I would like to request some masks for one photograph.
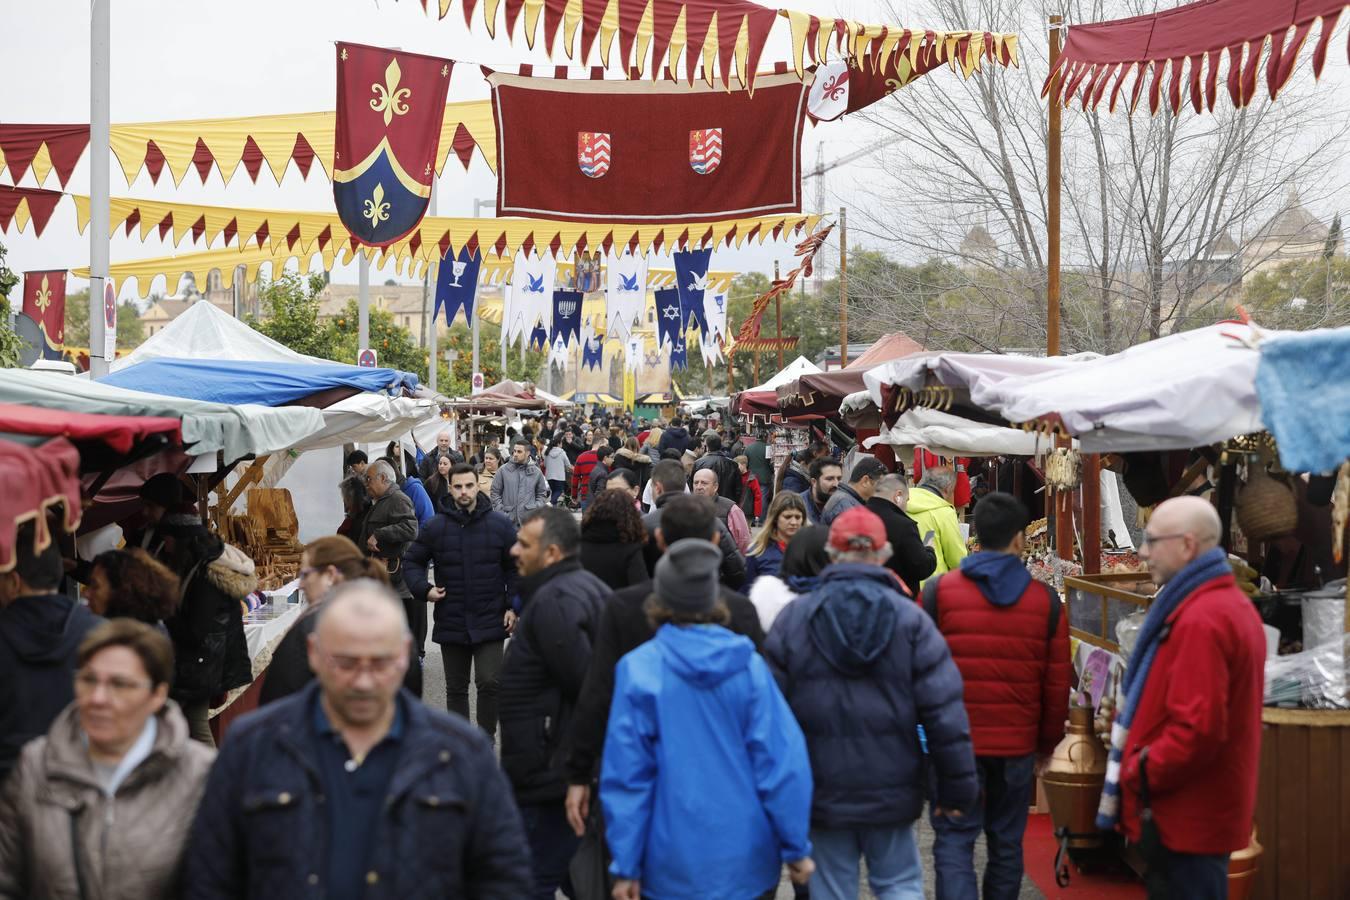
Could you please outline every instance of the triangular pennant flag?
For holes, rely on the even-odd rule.
[[[670,354],[670,367],[672,371],[677,370],[687,370],[687,351],[685,338],[682,334],[677,341],[673,344]]]
[[[551,321],[553,288],[557,265],[552,258],[517,251],[511,283],[506,290],[503,318],[503,332],[508,343],[514,342],[518,338],[525,339],[538,323]]]
[[[541,323],[534,327],[530,334],[528,346],[530,350],[537,350],[541,351],[547,349],[549,345],[548,332]]]
[[[626,253],[619,255],[609,255],[606,265],[607,286],[606,290],[607,312],[606,335],[623,338],[641,323],[646,297],[647,261],[645,255]]]
[[[469,247],[462,247],[456,259],[442,258],[438,272],[433,321],[437,318],[442,307],[446,309],[446,323],[452,324],[456,315],[463,309],[466,323],[471,324],[473,320],[480,268],[482,259],[478,252],[470,252]]]
[[[556,366],[565,372],[568,368],[569,359],[570,355],[567,350],[566,346],[560,335],[553,342],[549,357],[549,365]]]

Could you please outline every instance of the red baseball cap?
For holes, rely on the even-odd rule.
[[[830,528],[829,541],[833,548],[841,552],[862,552],[880,550],[888,541],[883,521],[876,514],[864,507],[858,506],[848,510],[835,519]]]

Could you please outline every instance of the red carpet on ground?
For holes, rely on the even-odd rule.
[[[1096,900],[1140,900],[1147,895],[1141,882],[1131,876],[1122,865],[1119,870],[1081,872],[1070,859],[1070,885],[1062,889],[1056,884],[1053,870],[1057,845],[1050,816],[1046,814],[1031,814],[1024,836],[1024,863],[1026,876],[1043,892],[1048,900],[1063,898],[1092,898]]]

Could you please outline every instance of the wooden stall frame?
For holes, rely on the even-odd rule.
[[[1100,603],[1101,620],[1105,629],[1108,618],[1107,601],[1112,598],[1146,610],[1151,604],[1151,599],[1113,586],[1115,584],[1136,584],[1148,578],[1147,573],[1121,572],[1086,576],[1065,576],[1064,580],[1066,613],[1072,623],[1071,607],[1074,589],[1095,595]],[[1103,634],[1097,635],[1071,626],[1069,630],[1072,637],[1097,647],[1119,654],[1119,644]]]

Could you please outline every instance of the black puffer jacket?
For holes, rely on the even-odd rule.
[[[572,557],[522,580],[521,593],[524,603],[522,617],[506,653],[499,680],[502,765],[512,783],[520,805],[557,803],[565,797],[566,789],[563,743],[585,678],[602,611],[613,592]]]
[[[446,596],[434,605],[433,640],[439,644],[473,644],[506,639],[504,616],[517,589],[517,568],[509,552],[515,540],[516,528],[504,513],[494,511],[487,495],[479,491],[474,509],[469,513],[458,508],[450,496],[440,505],[440,513],[425,526],[403,555],[403,570],[408,588],[416,600],[424,602],[431,587],[427,573],[428,562],[434,563],[436,585],[446,590]]]
[[[104,621],[84,606],[61,594],[22,596],[0,610],[0,783],[14,765],[24,744],[46,733],[58,714],[73,700],[73,682],[78,647],[88,632]]]
[[[369,876],[359,895],[369,900],[426,900],[449,897],[510,900],[528,896],[530,888],[528,846],[519,814],[484,733],[461,718],[427,706],[405,691],[400,697],[405,719],[400,754],[377,821],[370,823]],[[321,877],[329,842],[327,809],[315,760],[317,736],[314,725],[318,684],[235,722],[212,770],[191,833],[183,868],[184,896],[196,900],[323,898],[328,891]]]
[[[706,469],[712,470],[718,476],[718,495],[739,505],[744,489],[738,464],[724,450],[707,453],[696,462],[694,468],[695,472]]]
[[[165,623],[174,644],[175,673],[170,695],[182,705],[209,700],[234,688],[251,683],[253,675],[242,623],[243,608],[240,602],[258,587],[253,563],[237,548],[217,542],[215,546],[182,576],[182,600],[177,614]]]

